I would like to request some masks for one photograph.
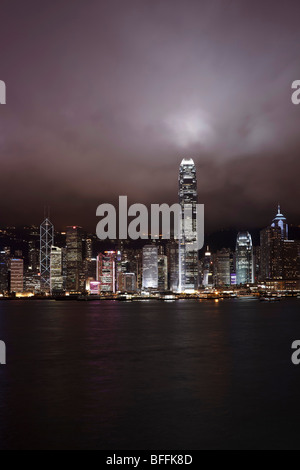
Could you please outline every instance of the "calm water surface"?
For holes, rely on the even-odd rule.
[[[7,343],[7,366],[0,366],[0,449],[103,449],[107,450],[158,449],[192,450],[197,449],[255,449],[300,449],[300,368],[291,364],[291,345],[294,339],[300,339],[300,300],[292,299],[272,304],[251,300],[227,300],[217,303],[208,301],[200,302],[193,301],[124,303],[110,301],[92,302],[18,301],[0,302],[0,339]]]

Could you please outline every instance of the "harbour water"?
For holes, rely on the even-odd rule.
[[[291,363],[291,343],[300,337],[300,299],[289,299],[272,303],[249,299],[229,299],[224,301],[128,302],[102,301],[89,302],[27,301],[21,300],[0,302],[0,339],[6,343],[7,364],[0,367],[0,449],[67,449],[144,450],[249,449],[296,449],[300,447],[300,439],[298,422],[300,417],[300,368]]]

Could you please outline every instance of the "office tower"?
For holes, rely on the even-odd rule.
[[[255,246],[257,247],[253,247],[253,256],[254,274],[254,282],[256,283],[258,282],[260,278],[261,268],[261,250],[260,246]]]
[[[132,272],[136,273],[136,286],[139,291],[142,287],[143,271],[143,253],[141,249],[137,249],[139,250],[135,250],[134,254],[132,268],[133,266]]]
[[[81,227],[75,226],[67,227],[66,244],[66,272],[67,270],[66,288],[68,292],[79,293],[84,291],[84,275],[83,271],[82,248],[82,231]]]
[[[121,273],[119,277],[119,292],[124,293],[132,293],[136,292],[136,277],[135,273]]]
[[[46,218],[43,222],[40,227],[40,265],[41,287],[41,291],[45,293],[50,293],[50,262],[51,248],[54,243],[54,229],[53,225],[49,219],[50,218]]]
[[[200,275],[201,285],[204,287],[212,287],[214,283],[213,274],[213,261],[212,254],[209,249],[209,247],[207,247],[207,249],[200,263]]]
[[[231,250],[223,248],[223,249],[216,252],[214,267],[215,285],[221,287],[230,286],[231,282],[231,276],[230,278],[231,272]]]
[[[39,293],[41,289],[40,284],[40,276],[38,272],[36,272],[32,271],[30,267],[29,267],[24,274],[24,292],[37,294],[38,293]]]
[[[235,285],[237,284],[236,273],[236,254],[235,252],[231,252],[230,261],[230,284],[234,286]]]
[[[168,261],[168,285],[169,289],[173,292],[177,292],[178,290],[178,284],[179,280],[178,276],[179,264],[179,250],[178,241],[174,240],[171,240],[167,243],[166,248],[166,253]]]
[[[10,260],[10,292],[13,293],[23,293],[24,289],[24,266],[23,259],[18,259],[14,258]]]
[[[100,291],[104,293],[116,293],[116,276],[115,263],[116,251],[107,251],[103,254],[99,254],[97,258],[97,279],[100,283]]]
[[[63,249],[62,247],[62,267],[63,285],[63,291],[66,291],[67,289],[67,250],[65,246]]]
[[[96,272],[97,262],[96,258],[93,258],[93,243],[92,238],[89,237],[84,240],[84,252],[83,269],[85,285],[86,290],[88,290],[88,286],[89,286],[91,281],[96,281]]]
[[[283,274],[282,269],[283,269],[282,250],[282,232],[279,226],[274,227],[270,226],[260,231],[260,281],[279,280],[283,278]]]
[[[116,263],[116,289],[117,291],[121,291],[122,277],[123,272],[124,272],[127,271],[127,269],[124,271],[123,268],[122,258],[122,254],[121,250],[117,250],[116,255],[115,261]]]
[[[278,212],[271,225],[272,228],[279,227],[281,232],[281,236],[282,240],[287,240],[288,238],[288,225],[285,217],[282,213],[281,215],[281,209],[279,204],[278,208]]]
[[[162,254],[158,255],[158,290],[161,291],[167,291],[168,289],[168,259],[166,255]]]
[[[287,281],[288,280],[299,280],[300,273],[298,245],[297,241],[291,240],[284,240],[282,244],[283,254],[283,279]]]
[[[85,259],[92,259],[93,257],[93,242],[91,238],[86,238],[85,241]]]
[[[179,173],[179,202],[181,206],[182,216],[180,223],[179,256],[179,292],[194,292],[198,287],[198,262],[197,237],[197,189],[196,168],[193,159],[183,159],[180,166]]]
[[[237,285],[248,284],[254,283],[253,268],[253,253],[252,238],[249,232],[240,232],[237,237],[236,248],[236,265]]]
[[[31,271],[35,273],[40,272],[40,261],[39,259],[40,251],[37,246],[37,241],[35,240],[30,240],[28,243],[28,253],[29,267]]]
[[[9,257],[6,251],[0,251],[0,294],[4,294],[8,292],[9,282],[8,284],[9,279],[8,275],[9,261]]]
[[[62,249],[57,247],[52,246],[51,250],[50,263],[50,282],[51,294],[53,294],[63,292],[63,283],[62,260]]]
[[[157,246],[153,245],[145,245],[143,248],[143,268],[142,285],[143,289],[158,289],[158,250]]]
[[[96,281],[97,275],[97,258],[92,258],[90,259],[85,259],[83,263],[84,276],[86,284],[92,281]]]

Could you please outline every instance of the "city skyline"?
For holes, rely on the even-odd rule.
[[[236,245],[233,250],[223,244],[221,249],[211,251],[208,246],[201,254],[196,251],[195,255],[188,250],[189,244],[198,237],[193,223],[183,219],[184,234],[180,240],[167,239],[140,240],[139,247],[136,240],[130,245],[127,240],[109,240],[111,249],[106,250],[96,246],[97,237],[84,231],[80,226],[69,226],[64,233],[56,232],[48,216],[41,222],[40,229],[32,227],[27,239],[25,252],[16,248],[14,230],[10,232],[12,237],[8,244],[0,246],[0,294],[14,293],[17,288],[20,295],[24,287],[24,295],[41,294],[62,296],[63,292],[77,294],[87,292],[91,295],[114,295],[128,291],[132,294],[139,292],[171,292],[181,294],[197,294],[203,289],[226,289],[250,285],[269,289],[290,290],[300,290],[300,238],[293,240],[289,237],[289,227],[287,219],[278,204],[277,213],[269,219],[269,224],[260,231],[260,244],[253,244],[251,233],[239,231],[236,236]],[[197,179],[193,161],[184,159],[179,168],[179,183],[178,194],[183,213],[186,209],[191,210],[196,223],[197,193]]]

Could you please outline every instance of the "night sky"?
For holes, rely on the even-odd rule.
[[[153,203],[177,203],[178,167],[183,157],[193,157],[197,166],[199,201],[205,204],[207,229],[216,230],[225,227],[250,228],[267,226],[275,214],[278,201],[290,223],[300,224],[300,107],[291,103],[291,83],[300,78],[300,1],[186,0],[131,0],[81,1],[1,0],[0,15],[0,78],[7,84],[7,105],[0,105],[0,225],[41,223],[44,204],[50,204],[52,219],[58,229],[75,223],[95,231],[97,205],[106,202],[115,203],[119,195],[128,195],[130,202]]]

